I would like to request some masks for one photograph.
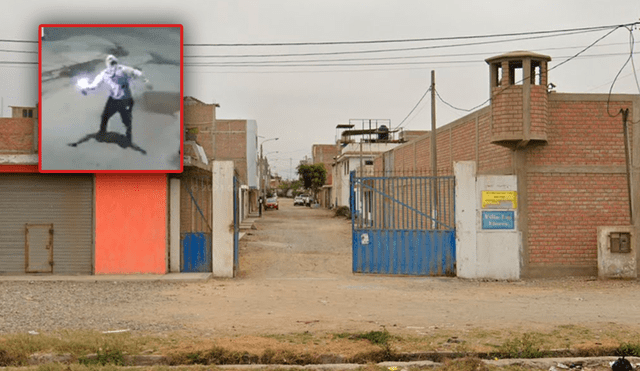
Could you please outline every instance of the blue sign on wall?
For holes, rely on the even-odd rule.
[[[482,211],[482,229],[491,229],[495,230],[510,229],[515,229],[514,218],[514,211]]]

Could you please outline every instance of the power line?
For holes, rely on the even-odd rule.
[[[607,100],[607,114],[611,117],[615,117],[621,114],[622,113],[622,109],[617,113],[614,115],[611,114],[609,110],[610,104],[610,100],[612,93],[613,88],[618,78],[622,72],[629,62],[633,60],[633,47],[630,48],[629,56],[616,75],[610,87]],[[630,33],[630,37],[633,41],[633,37],[632,33],[633,31],[631,28],[627,28],[627,29]],[[630,44],[633,45],[633,43]],[[634,72],[635,74],[635,69]]]
[[[242,47],[265,46],[306,46],[329,45],[344,45],[367,44],[396,43],[423,42],[476,39],[488,38],[548,34],[574,32],[578,31],[583,32],[595,31],[615,27],[636,25],[638,22],[622,25],[613,25],[565,29],[536,31],[513,33],[478,35],[455,36],[431,38],[392,39],[380,40],[341,41],[315,42],[286,42],[264,43],[235,43],[195,44],[184,44],[184,46],[197,46],[220,47]]]
[[[420,99],[407,115],[393,130],[397,130],[402,127],[403,124],[408,118],[415,110],[420,104],[426,96],[431,90],[431,86],[429,86],[429,88],[425,91],[423,95]]]
[[[561,66],[578,57],[585,52],[594,46],[600,41],[607,37],[621,27],[627,27],[625,26],[618,26],[599,38],[589,45],[581,50],[577,53],[549,69],[548,68],[547,73]],[[482,103],[472,108],[467,109],[456,107],[449,103],[445,101],[441,98],[436,89],[436,94],[440,99],[444,103],[454,109],[467,112],[471,112],[478,108],[483,106],[491,101],[492,97],[491,97]],[[500,95],[512,87],[512,86],[517,85],[523,82],[525,78],[524,78],[512,85],[509,85],[505,88],[497,93],[495,95]],[[629,62],[629,58],[625,63],[622,68]],[[616,77],[616,79],[622,70],[621,68]],[[608,110],[608,103],[607,105],[607,112]],[[631,58],[632,52],[630,56]],[[613,88],[613,84],[611,88]]]
[[[33,43],[38,44],[38,41],[26,40],[7,39],[0,39],[0,42],[13,43]]]
[[[441,64],[462,64],[483,63],[484,59],[476,60],[459,60],[437,61],[401,62],[360,63],[318,63],[321,62],[343,62],[375,60],[381,60],[415,58],[430,58],[430,56],[423,56],[419,57],[398,57],[353,59],[316,60],[296,61],[265,61],[243,62],[216,62],[194,63],[185,63],[184,67],[279,67],[334,67],[338,66],[351,67],[374,66],[411,65]],[[627,53],[602,53],[584,56],[581,58],[594,58],[627,55]],[[569,56],[557,56],[556,58],[572,58]]]
[[[15,53],[23,53],[34,54],[38,54],[38,52],[36,51],[28,51],[14,50],[4,49],[0,49],[0,52]]]
[[[37,65],[38,63],[39,62],[35,62],[19,61],[0,61],[0,64],[22,64],[33,65]]]
[[[268,54],[246,54],[224,55],[189,55],[183,57],[185,58],[255,58],[259,57],[263,58],[278,57],[309,56],[328,55],[363,54],[392,52],[425,50],[471,46],[483,45],[528,40],[540,39],[552,37],[565,36],[597,31],[595,30],[591,30],[555,35],[547,35],[500,40],[476,42],[453,44],[435,45],[418,47],[386,49],[377,49],[350,51],[320,52],[298,53]]]

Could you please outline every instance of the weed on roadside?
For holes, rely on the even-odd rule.
[[[169,365],[211,365],[234,364],[243,364],[258,363],[258,356],[245,352],[236,352],[230,351],[221,347],[216,346],[209,350],[203,351],[173,354],[169,356]]]
[[[106,365],[125,366],[124,356],[121,350],[117,349],[98,349],[95,357],[91,357],[87,356],[81,357],[78,360],[79,363],[85,365],[100,365],[104,366]]]
[[[640,357],[640,344],[638,343],[622,343],[615,352],[615,355],[620,357],[621,356],[631,356]]]
[[[519,337],[508,340],[499,347],[499,351],[503,358],[544,358],[548,352],[545,351],[542,346],[543,342],[541,334],[528,332]]]
[[[385,329],[382,331],[372,331],[364,333],[340,333],[334,334],[334,338],[344,338],[352,340],[368,340],[373,344],[383,346],[387,344],[392,337],[390,333]]]

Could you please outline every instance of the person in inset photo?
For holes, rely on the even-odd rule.
[[[148,83],[148,79],[144,77],[142,71],[136,69],[128,66],[120,65],[118,59],[112,55],[106,56],[106,68],[97,75],[92,83],[80,87],[83,95],[87,95],[87,91],[95,90],[103,83],[107,84],[110,90],[110,94],[101,116],[100,129],[96,136],[96,140],[100,141],[106,138],[108,121],[116,112],[120,114],[122,121],[126,128],[126,138],[128,143],[132,144],[132,110],[134,102],[132,96],[130,84],[131,80],[136,79],[142,79],[144,83]]]

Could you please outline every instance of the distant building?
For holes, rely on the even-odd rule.
[[[333,204],[332,190],[333,182],[333,163],[338,153],[338,146],[335,144],[314,144],[312,147],[312,160],[313,164],[317,164],[322,163],[326,171],[327,177],[324,185],[318,195],[318,201],[322,207],[328,207]]]

